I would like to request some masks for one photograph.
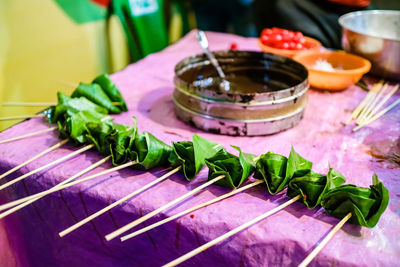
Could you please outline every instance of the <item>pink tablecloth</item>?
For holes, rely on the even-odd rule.
[[[391,157],[396,153],[400,154],[400,109],[396,108],[378,121],[355,133],[350,132],[354,125],[343,126],[343,122],[367,93],[354,86],[342,92],[332,93],[309,90],[309,102],[303,120],[294,128],[275,135],[258,137],[229,137],[203,132],[182,123],[175,117],[171,95],[173,88],[174,65],[184,57],[201,52],[192,32],[177,43],[158,53],[152,55],[112,76],[128,102],[129,112],[116,116],[115,122],[129,124],[132,116],[136,117],[140,131],[149,131],[165,142],[191,139],[194,132],[227,147],[232,144],[240,147],[247,152],[261,154],[270,150],[287,156],[292,145],[302,155],[314,163],[314,171],[326,173],[329,164],[346,176],[347,182],[367,187],[371,182],[371,176],[375,171],[390,191],[390,204],[376,228],[368,229],[347,224],[322,251],[311,265],[334,266],[394,266],[400,262],[400,245],[398,238],[400,231],[400,167]],[[271,209],[287,199],[284,195],[270,196],[262,186],[252,189],[221,202],[194,212],[175,221],[123,243],[116,239],[106,242],[104,236],[134,219],[155,209],[202,183],[208,174],[205,169],[192,183],[187,183],[180,175],[176,175],[105,214],[63,238],[58,238],[58,232],[162,175],[166,170],[157,169],[147,172],[124,170],[73,187],[45,198],[7,217],[3,221],[17,264],[21,266],[156,266],[166,263],[198,246]],[[338,220],[327,215],[321,210],[308,210],[302,203],[295,203],[284,210],[257,224],[186,262],[184,265],[219,266],[276,266],[298,264],[327,233]],[[74,174],[101,157],[95,152],[87,152],[41,173],[0,192],[0,199],[2,203],[48,188]],[[1,173],[29,158],[58,141],[55,134],[45,134],[16,142],[0,145],[0,169]],[[259,50],[255,40],[226,34],[208,33],[210,45],[213,50],[227,49],[234,41],[241,50]],[[210,199],[227,191],[214,185],[194,197],[162,213],[140,227]],[[0,133],[0,139],[14,136],[48,127],[41,119],[32,119]],[[73,146],[65,145],[60,149],[31,163],[9,179],[50,162],[74,150]],[[105,164],[90,173],[110,168],[112,164]],[[398,92],[394,99],[400,98]]]

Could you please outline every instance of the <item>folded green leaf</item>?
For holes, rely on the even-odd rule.
[[[75,98],[71,98],[67,96],[60,92],[57,93],[58,100],[58,104],[52,110],[52,114],[49,116],[52,123],[54,123],[58,120],[64,121],[67,117],[84,110],[95,112],[106,115],[108,112],[108,110],[92,102],[84,97]]]
[[[128,154],[131,160],[139,162],[137,166],[146,169],[162,165],[164,166],[168,164],[168,159],[170,155],[173,151],[172,148],[149,133],[145,132],[136,135],[134,141],[128,151]]]
[[[191,181],[203,167],[205,163],[205,159],[212,156],[223,147],[211,141],[201,137],[196,134],[193,137],[193,142],[185,141],[173,143],[173,147],[174,153],[171,153],[169,160],[173,167],[182,166],[182,170],[186,179]]]
[[[109,122],[113,119],[111,117],[108,119],[106,121],[104,115],[97,112],[87,110],[83,110],[68,117],[65,122],[58,122],[61,135],[70,138],[74,141],[81,144],[87,142],[87,137],[88,129],[87,125],[91,123],[96,125]]]
[[[128,160],[128,151],[127,153],[129,147],[130,141],[135,139],[137,130],[136,125],[132,126],[128,126],[119,124],[114,124],[114,128],[112,133],[107,137],[110,143],[110,147],[112,159],[113,164],[116,165],[124,163]]]
[[[73,98],[66,103],[61,105],[66,106],[66,112],[70,115],[74,114],[81,111],[89,111],[98,113],[103,115],[103,116],[108,114],[108,110],[92,102],[86,98],[84,97],[80,97],[78,98]]]
[[[208,158],[212,157],[216,152],[222,149],[222,146],[216,143],[201,137],[196,134],[194,134],[192,138],[194,149],[195,157],[196,161],[195,162],[195,166],[196,174],[202,169],[205,163],[205,159]]]
[[[352,215],[349,221],[351,223],[371,228],[375,226],[379,220],[380,217],[387,207],[389,199],[388,191],[384,185],[379,180],[375,173],[373,176],[373,184],[368,188],[364,188],[353,185],[343,185],[328,191],[322,199],[321,204],[325,208],[326,212],[335,217],[341,219],[351,211]]]
[[[288,158],[276,153],[271,152],[261,155],[256,165],[256,171],[254,177],[258,179],[264,179],[266,183],[268,190],[270,194],[276,194],[282,191],[288,184],[288,183],[292,178],[304,176],[306,174],[311,171],[312,166],[311,162],[303,158],[298,154],[294,151],[293,146]]]
[[[329,170],[327,176],[328,180],[327,187],[328,185],[328,190],[330,190],[343,184],[346,180],[344,176],[340,173],[334,169],[329,166]]]
[[[268,190],[270,194],[276,194],[282,191],[287,185],[288,177],[286,177],[286,169],[288,165],[288,159],[282,155],[271,152],[267,152],[266,154],[261,155],[259,159],[256,164],[256,170],[254,176],[254,178],[260,179],[264,179]]]
[[[111,151],[110,150],[110,142],[109,137],[113,131],[114,126],[111,121],[109,122],[104,122],[106,123],[98,122],[99,123],[92,122],[88,122],[86,125],[88,133],[86,135],[87,140],[92,143],[95,144],[96,148],[101,154],[105,155],[109,155]]]
[[[303,176],[309,172],[312,168],[312,162],[309,161],[303,158],[297,153],[295,151],[293,147],[292,146],[288,159],[285,179],[289,180],[293,178],[294,177],[298,177]]]
[[[91,101],[105,108],[111,113],[117,114],[121,113],[121,110],[117,107],[113,105],[111,100],[103,90],[101,86],[96,83],[90,84],[80,83],[79,85],[72,94],[71,96],[72,98],[81,97],[81,96],[85,97]]]
[[[251,174],[255,168],[255,162],[253,159],[257,156],[241,152],[240,150],[238,147],[233,147],[240,151],[239,157],[229,153],[224,149],[219,150],[215,155],[210,158],[205,159],[205,162],[209,169],[208,180],[214,179],[218,176],[222,175],[226,176],[224,178],[216,182],[215,184],[223,187],[232,188],[236,188],[240,186]]]
[[[287,195],[293,198],[301,193],[303,203],[309,208],[312,209],[319,205],[323,196],[330,190],[344,183],[346,179],[340,173],[331,168],[330,169],[327,175],[322,175],[311,171],[304,175],[300,177],[296,177],[290,180],[288,187]]]
[[[197,173],[196,174],[195,163],[195,158],[193,142],[189,141],[183,141],[179,142],[174,142],[172,145],[173,149],[173,153],[170,154],[169,161],[170,162],[172,167],[174,168],[180,166],[182,166],[182,171],[186,179],[190,181],[194,178]]]
[[[107,74],[102,74],[98,76],[93,80],[93,83],[99,84],[104,91],[111,100],[111,101],[120,103],[119,107],[120,107],[122,111],[128,111],[126,104],[120,92],[116,86]]]

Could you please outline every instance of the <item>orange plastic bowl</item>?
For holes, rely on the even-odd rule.
[[[277,54],[293,58],[296,55],[305,51],[320,51],[321,46],[322,47],[321,43],[317,40],[309,37],[303,37],[306,39],[305,46],[309,48],[308,49],[296,50],[282,49],[276,48],[263,44],[259,38],[258,40],[258,44],[262,51],[270,53]]]
[[[341,51],[309,51],[296,55],[294,59],[305,66],[309,72],[309,81],[311,86],[317,88],[327,90],[342,90],[359,81],[363,75],[369,71],[371,67],[371,63],[367,60],[361,57],[357,56]],[[331,71],[316,69],[314,66],[317,60],[324,60],[331,64],[335,70]]]

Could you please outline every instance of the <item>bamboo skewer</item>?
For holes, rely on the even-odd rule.
[[[79,84],[77,83],[72,82],[63,80],[58,80],[59,83],[69,87],[71,87],[75,88],[79,86]]]
[[[362,123],[366,122],[373,118],[373,117],[379,110],[388,100],[397,90],[398,90],[399,86],[397,83],[388,94],[386,94],[382,101],[375,107],[365,119]]]
[[[345,123],[348,124],[352,119],[356,119],[357,126],[351,130],[354,132],[358,130],[379,118],[389,111],[393,108],[400,103],[399,99],[384,109],[379,111],[382,107],[389,99],[393,95],[398,91],[399,85],[395,85],[387,94],[386,92],[389,87],[389,83],[382,84],[382,80],[381,82],[374,84],[373,88],[369,91],[367,95],[356,109],[352,113],[351,115]]]
[[[372,89],[368,92],[367,96],[363,99],[359,106],[356,107],[356,109],[354,109],[351,115],[347,120],[345,123],[346,125],[349,124],[352,119],[356,119],[362,110],[370,100],[376,93],[381,87],[383,83],[381,80],[380,82],[373,85]]]
[[[4,102],[3,101],[2,106],[9,107],[43,107],[56,106],[57,104],[57,102]],[[117,106],[123,104],[120,102],[111,102],[113,106],[114,105]]]
[[[54,145],[38,154],[22,163],[8,171],[0,175],[0,180],[10,174],[17,170],[33,161],[38,158],[58,148],[70,140],[68,139],[66,139]]]
[[[372,109],[376,106],[377,102],[379,101],[383,94],[386,90],[388,88],[388,84],[386,82],[375,95],[375,97],[371,99],[370,103],[366,106],[358,117],[356,121],[356,124],[361,124],[370,113]]]
[[[370,96],[366,102],[364,106],[356,118],[355,119],[357,124],[359,120],[359,119],[364,116],[364,115],[367,111],[368,108],[372,103],[378,94],[379,92],[385,85],[381,84],[377,84],[376,89],[374,92],[372,92]]]
[[[136,236],[162,225],[168,222],[176,219],[196,210],[210,205],[220,201],[238,193],[246,190],[265,182],[263,180],[259,180],[259,181],[254,182],[225,194],[215,198],[211,200],[195,206],[170,217],[143,228],[137,231],[122,237],[121,236],[121,241],[125,241]]]
[[[112,157],[108,156],[91,165],[87,168],[67,179],[61,182],[49,189],[48,190],[49,190],[59,186],[61,186],[68,183],[86,173],[90,171],[104,163],[109,159]],[[5,210],[25,202],[39,197],[39,198],[45,195],[44,192],[47,191],[46,189],[45,191],[19,199],[7,203],[0,206],[0,211]]]
[[[45,107],[57,105],[57,103],[55,102],[4,102],[3,101],[2,106],[13,107],[19,106],[32,107]]]
[[[3,140],[0,140],[0,144],[5,143],[22,139],[33,136],[48,132],[52,131],[59,128],[56,126],[53,127],[45,129],[30,133],[16,137],[11,138]]]
[[[155,210],[136,220],[124,226],[109,234],[105,236],[106,240],[109,241],[120,235],[125,232],[143,222],[174,205],[195,194],[202,189],[205,188],[210,185],[225,177],[224,175],[221,175],[203,184],[196,188],[181,196],[174,200]]]
[[[375,89],[371,94],[367,100],[365,104],[360,111],[360,113],[354,118],[356,121],[365,114],[366,110],[371,104],[372,103],[379,92],[385,85],[383,83],[379,83],[374,85]],[[368,95],[367,96],[368,98]]]
[[[298,267],[306,267],[313,259],[322,249],[330,240],[339,229],[351,218],[352,214],[350,212],[337,224],[319,244],[301,263]]]
[[[0,186],[0,190],[1,190],[25,178],[42,170],[50,167],[66,160],[74,156],[90,149],[95,146],[93,145],[95,144],[90,144],[65,156],[61,158],[51,162],[34,170],[27,173],[8,182]]]
[[[12,120],[16,120],[32,118],[42,118],[46,115],[42,114],[38,114],[34,115],[22,115],[16,116],[2,117],[1,116],[0,121]]]
[[[80,227],[88,222],[110,210],[114,207],[128,200],[138,194],[153,186],[158,183],[159,183],[181,169],[181,166],[178,167],[170,171],[161,177],[146,185],[126,196],[106,207],[86,218],[59,233],[59,236],[62,237],[66,235]]]
[[[165,267],[170,267],[175,266],[185,261],[198,254],[228,238],[243,230],[260,221],[279,211],[293,203],[301,198],[301,195],[297,195],[297,196],[286,202],[271,210],[236,228],[201,246],[194,250],[162,266]]]
[[[65,184],[61,186],[54,187],[41,193],[35,194],[40,197],[32,199],[23,203],[4,212],[0,214],[0,219],[30,204],[43,196],[72,186],[90,180],[108,173],[122,169],[133,165],[137,164],[136,162],[132,161],[104,171],[84,178]]]
[[[354,132],[367,125],[371,123],[377,119],[381,117],[387,112],[389,111],[397,105],[400,104],[400,99],[398,99],[398,100],[394,102],[386,108],[385,109],[381,111],[368,121],[363,124],[359,125],[352,130]]]

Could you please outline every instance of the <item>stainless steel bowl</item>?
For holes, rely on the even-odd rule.
[[[370,73],[386,78],[400,80],[400,11],[384,10],[371,10],[367,11],[362,11],[352,12],[344,15],[339,18],[339,24],[343,27],[342,40],[342,46],[345,51],[359,55],[371,61],[372,65]]]

